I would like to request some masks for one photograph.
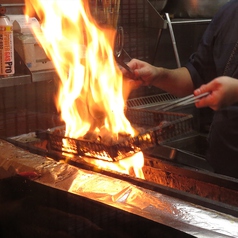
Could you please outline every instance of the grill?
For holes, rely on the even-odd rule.
[[[193,132],[193,117],[188,114],[168,112],[159,112],[133,108],[128,108],[126,113],[129,120],[142,126],[148,129],[144,135],[148,135],[154,140],[143,140],[138,137],[127,140],[123,143],[113,147],[113,154],[107,155],[109,160],[114,161],[118,160],[117,153],[125,153],[124,148],[124,143],[130,145],[125,149],[133,153],[136,146],[145,152],[145,164],[143,171],[146,179],[145,181],[134,178],[133,175],[128,176],[123,174],[98,168],[86,162],[80,153],[85,153],[84,147],[80,147],[80,143],[85,142],[84,140],[72,139],[73,149],[76,152],[69,158],[62,155],[62,139],[66,139],[61,135],[56,135],[56,143],[50,139],[51,134],[54,138],[54,130],[64,131],[63,127],[53,127],[48,131],[42,133],[42,131],[28,133],[7,138],[12,143],[36,154],[40,154],[44,158],[47,156],[56,160],[55,162],[51,160],[46,160],[31,154],[24,157],[24,152],[20,152],[16,156],[16,166],[19,172],[24,171],[28,172],[32,165],[36,163],[33,171],[41,171],[37,178],[33,177],[33,181],[36,180],[36,184],[32,183],[28,184],[28,179],[24,179],[24,184],[32,191],[38,195],[38,183],[53,187],[57,186],[56,191],[50,191],[54,194],[59,188],[59,184],[63,183],[61,190],[64,189],[69,180],[68,176],[72,175],[72,179],[76,178],[73,172],[77,168],[85,170],[80,181],[94,177],[93,170],[100,174],[98,183],[100,186],[103,174],[109,177],[110,183],[114,184],[116,180],[129,182],[129,187],[137,186],[144,189],[148,189],[147,195],[152,191],[161,197],[168,196],[162,199],[169,202],[171,197],[175,199],[171,201],[173,205],[170,209],[176,204],[181,204],[180,199],[186,202],[185,207],[189,207],[189,204],[196,204],[195,207],[200,206],[237,217],[238,215],[236,198],[238,189],[236,180],[217,175],[193,167],[187,167],[177,161],[172,161],[164,160],[156,150],[161,147],[169,143],[173,143],[177,138],[182,138]],[[194,229],[192,232],[185,229],[186,225],[182,221],[183,229],[177,223],[177,219],[171,218],[171,214],[166,214],[166,207],[162,206],[163,216],[163,221],[176,229],[185,231],[193,235]],[[106,220],[116,212],[113,208],[108,209],[113,213],[105,214],[103,202],[108,202],[101,194],[98,201],[93,206],[99,207],[101,216],[104,215]],[[155,221],[160,224],[162,220],[156,219],[162,215],[153,213],[159,211],[148,207],[150,211],[148,217],[144,220],[145,224],[151,221]],[[144,217],[148,210],[136,211],[129,209],[123,216],[119,221],[130,218],[134,212],[140,216]],[[89,202],[93,193],[84,193],[74,200],[82,202],[86,205]],[[99,218],[99,222],[95,217],[99,214],[91,213],[89,218],[106,229],[108,226]],[[118,195],[113,195],[109,201],[118,197],[119,201],[126,196],[131,190],[119,191]],[[67,192],[60,194],[55,201],[61,200],[64,205],[63,198],[68,197]],[[86,151],[94,149],[94,143],[87,141]],[[6,160],[2,160],[5,169],[6,164],[11,164],[11,158],[7,156]],[[15,182],[7,181],[7,187],[14,187],[19,181]],[[105,147],[99,143],[99,156]],[[63,161],[70,165],[58,164],[56,161]],[[143,106],[144,99],[140,97],[140,106]],[[40,112],[36,114],[40,118],[45,115]],[[137,229],[132,237],[140,235]],[[190,154],[187,159],[191,162],[193,159]],[[216,213],[209,217],[220,216]],[[11,152],[11,150],[4,146],[5,150]],[[45,189],[41,187],[40,189],[44,194]],[[112,223],[119,229],[119,224]],[[179,215],[180,222],[184,219]],[[165,230],[171,235],[171,230]],[[14,152],[19,149],[13,147]],[[90,210],[91,204],[86,207]],[[195,165],[199,160],[194,160]],[[157,125],[164,121],[161,126]],[[124,206],[119,209],[125,210]],[[192,220],[196,221],[196,216]],[[82,197],[86,196],[89,200]],[[23,162],[23,168],[20,167]],[[136,219],[137,224],[140,222]],[[233,224],[237,224],[235,220]],[[152,229],[150,225],[148,229]],[[200,214],[205,211],[200,211]]]
[[[161,144],[164,142],[191,132],[193,128],[192,125],[192,115],[190,115],[179,113],[170,113],[131,109],[131,108],[127,110],[126,114],[129,120],[135,128],[143,128],[143,132],[136,136],[123,139],[122,142],[113,142],[109,144],[104,143],[99,140],[93,141],[94,140],[77,139],[66,137],[64,137],[64,128],[53,129],[48,131],[49,144],[50,148],[58,151],[65,152],[69,151],[74,154],[81,156],[88,156],[100,159],[104,159],[110,161],[117,161],[126,157],[145,148],[153,147],[157,144]]]

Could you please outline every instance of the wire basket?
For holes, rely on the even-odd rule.
[[[133,127],[139,131],[138,135],[133,137],[125,137],[125,139],[119,142],[114,142],[109,144],[103,143],[99,140],[76,139],[63,136],[64,131],[64,127],[58,128],[54,128],[47,132],[49,141],[49,149],[74,154],[80,156],[85,156],[113,162],[127,157],[137,152],[146,148],[153,147],[158,144],[161,144],[172,139],[190,132],[193,130],[192,121],[193,116],[188,114],[167,112],[163,112],[134,109],[127,109],[126,115]]]

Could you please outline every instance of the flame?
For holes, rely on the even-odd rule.
[[[83,159],[89,163],[92,163],[98,167],[98,168],[102,168],[119,172],[121,173],[132,174],[132,171],[136,177],[144,179],[144,175],[142,169],[142,168],[144,165],[144,157],[142,152],[138,152],[124,159],[119,160],[116,162],[109,162],[101,160],[94,160],[91,158],[88,159],[86,158]]]
[[[109,133],[112,140],[117,140],[120,133],[130,134],[130,136],[135,136],[135,131],[125,116],[124,111],[123,84],[123,76],[114,59],[114,46],[116,31],[113,27],[99,27],[95,20],[91,15],[90,7],[88,1],[80,0],[26,0],[26,10],[25,14],[29,16],[36,13],[40,20],[41,24],[41,29],[34,28],[33,31],[48,56],[54,64],[60,79],[60,87],[56,103],[66,127],[65,136],[73,138],[82,138],[89,133]]]

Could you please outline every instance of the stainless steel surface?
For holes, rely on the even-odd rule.
[[[181,21],[178,17],[178,19],[176,19],[172,21],[171,20],[172,25],[179,24],[189,24],[204,23],[209,24],[211,21],[211,19],[181,19]]]
[[[29,75],[16,75],[18,76],[13,75],[15,76],[0,77],[0,88],[15,86],[20,85],[28,84],[32,82],[31,80],[31,76]]]
[[[22,3],[16,4],[11,3],[7,4],[2,4],[2,6],[6,7],[6,14],[23,14],[24,12],[24,10],[25,4],[20,4]]]
[[[158,12],[161,12],[165,7],[167,3],[167,0],[149,0],[151,3],[155,8]]]
[[[171,21],[168,13],[165,14],[168,24],[169,30],[172,43],[172,44],[174,51],[176,61],[178,69],[179,68],[181,67],[181,64],[179,56],[177,47],[175,38],[173,29]]]
[[[198,18],[203,17],[208,18],[212,18],[219,8],[229,1],[230,0],[212,0],[214,1],[208,0],[168,0],[167,8],[166,9],[170,14],[174,14],[176,18],[177,17],[185,17]]]

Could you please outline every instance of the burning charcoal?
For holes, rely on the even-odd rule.
[[[65,134],[65,130],[62,128],[57,128],[53,130],[52,134],[54,135],[58,135],[63,136]]]
[[[83,136],[83,139],[93,141],[97,140],[98,136],[95,132],[89,131]]]
[[[105,118],[104,113],[101,112],[101,111],[93,109],[90,108],[91,120],[90,128],[87,133],[83,136],[83,139],[94,141],[98,139],[99,136],[97,131],[99,131],[98,127],[99,128],[101,128],[104,124],[104,120]]]
[[[97,128],[100,128],[102,126],[103,122],[102,121],[102,117],[99,121],[99,119],[93,119],[91,123],[90,128],[87,133],[83,136],[83,139],[94,141],[98,139],[99,135],[98,134],[99,129]]]
[[[134,127],[136,130],[138,134],[144,134],[146,131],[147,130],[143,127]]]
[[[124,141],[129,139],[130,137],[131,139],[131,135],[127,133],[123,132],[125,133],[119,133],[118,138],[118,143],[120,143],[124,142]]]
[[[104,126],[100,128],[99,137],[101,138],[101,142],[104,144],[108,144],[109,145],[113,143],[113,141],[114,141],[118,140],[115,138],[115,140],[113,139],[113,135],[111,135],[111,134],[105,126]]]
[[[120,132],[119,135],[119,137],[123,138],[127,138],[131,136],[131,135],[125,132]]]

